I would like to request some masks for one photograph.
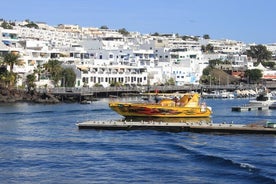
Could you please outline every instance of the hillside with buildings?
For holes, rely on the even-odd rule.
[[[136,32],[128,32],[126,29],[114,30],[106,28],[81,27],[77,25],[67,25],[61,24],[57,26],[52,26],[39,22],[34,23],[29,21],[7,22],[2,19],[0,30],[0,54],[2,57],[2,66],[6,66],[8,71],[12,70],[16,75],[16,86],[25,88],[28,82],[27,76],[33,74],[36,88],[52,88],[57,86],[68,87],[65,81],[69,80],[68,75],[60,74],[54,79],[49,70],[44,67],[49,61],[58,60],[62,68],[70,68],[75,74],[75,79],[73,87],[79,88],[84,87],[102,86],[106,87],[114,85],[134,85],[138,86],[155,85],[162,85],[167,83],[172,80],[176,86],[182,86],[191,84],[196,85],[200,83],[203,71],[209,64],[210,60],[219,60],[224,63],[214,67],[226,71],[231,77],[219,77],[219,84],[226,84],[235,78],[240,79],[244,71],[256,68],[253,64],[258,61],[245,54],[253,44],[246,44],[239,41],[231,40],[215,40],[208,37],[188,36],[181,36],[177,34],[143,34]],[[257,68],[262,70],[263,80],[276,80],[276,72],[274,68],[261,67]],[[12,68],[4,62],[3,58],[8,53],[13,53],[19,56],[17,60]],[[276,44],[266,45],[266,47],[274,56],[269,60],[275,63]]]

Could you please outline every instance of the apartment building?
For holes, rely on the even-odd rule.
[[[175,80],[176,85],[197,84],[204,68],[208,65],[208,60],[218,58],[231,61],[232,70],[249,67],[253,64],[246,56],[239,54],[245,49],[246,45],[242,42],[230,40],[218,40],[190,39],[184,40],[176,35],[170,34],[158,36],[144,35],[132,31],[128,36],[124,36],[115,30],[92,28],[82,28],[77,25],[67,25],[61,24],[56,27],[50,26],[44,23],[38,23],[39,29],[25,27],[23,22],[16,24],[12,30],[0,28],[1,33],[0,52],[5,53],[15,51],[21,55],[20,59],[21,65],[14,66],[14,72],[21,74],[21,80],[18,85],[23,84],[25,77],[39,67],[48,62],[49,59],[56,59],[62,62],[64,67],[72,67],[77,75],[76,83],[76,87],[88,86],[92,87],[97,84],[108,86],[115,83],[134,85],[149,85],[162,84],[172,78]],[[201,52],[201,45],[213,44],[215,53],[206,55]]]

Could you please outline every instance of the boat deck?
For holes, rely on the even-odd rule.
[[[156,122],[152,121],[148,122],[140,121],[141,122],[135,121],[136,122],[128,121],[89,121],[85,122],[79,123],[77,125],[79,129],[85,129],[108,130],[154,130],[165,131],[180,132],[184,131],[191,132],[196,132],[200,133],[204,132],[231,133],[236,133],[243,134],[241,133],[252,134],[276,134],[276,128],[268,128],[262,125],[247,125],[228,123],[218,123],[196,122],[198,123],[190,122],[192,123],[186,122],[181,122],[177,123],[173,122]]]

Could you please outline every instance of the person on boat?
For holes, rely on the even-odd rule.
[[[173,100],[175,103],[175,105],[179,105],[179,100],[177,96],[174,96]]]
[[[159,100],[157,93],[154,98],[156,104],[157,103],[158,103],[160,99]]]

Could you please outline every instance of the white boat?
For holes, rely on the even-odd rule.
[[[219,91],[213,91],[209,93],[203,93],[202,96],[204,98],[220,98],[220,94]]]
[[[202,96],[204,98],[217,98],[221,99],[222,97],[222,99],[229,98],[233,98],[235,97],[233,93],[232,92],[228,92],[225,90],[219,90],[221,91],[215,90],[217,91],[213,91],[210,93],[203,93]]]
[[[234,93],[226,91],[227,90],[221,90],[219,93],[219,97],[222,98],[228,98],[233,99],[235,97]]]
[[[274,98],[273,100],[273,95],[271,93],[267,92],[263,92],[259,94],[256,98],[257,99],[251,100],[249,101],[249,105],[256,106],[266,106],[270,107],[274,105],[276,108],[276,101]]]
[[[268,128],[276,128],[276,123],[275,122],[271,122],[267,121],[265,127]]]
[[[270,106],[269,104],[269,109],[276,109],[276,102],[272,103]]]
[[[79,103],[84,104],[91,104],[93,102],[89,100],[84,100]]]

